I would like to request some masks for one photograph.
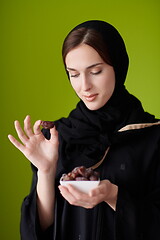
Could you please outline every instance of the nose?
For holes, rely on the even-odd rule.
[[[84,74],[83,76],[82,74],[81,84],[82,82],[82,90],[85,91],[89,91],[91,89],[92,85],[90,78],[88,77]]]

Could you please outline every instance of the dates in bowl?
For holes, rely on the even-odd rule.
[[[87,193],[92,189],[98,186],[99,182],[100,182],[99,177],[99,173],[95,171],[91,168],[87,168],[83,166],[82,166],[74,168],[71,172],[70,172],[67,174],[63,174],[61,178],[60,179],[60,184],[64,186],[67,186],[67,184],[71,184],[72,185],[79,190],[83,192]]]

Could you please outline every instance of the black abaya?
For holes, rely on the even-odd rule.
[[[76,29],[81,27],[92,28],[99,32],[103,37],[108,49],[112,64],[114,68],[116,79],[116,85],[114,93],[108,102],[100,109],[93,111],[87,109],[83,102],[79,102],[75,110],[71,112],[68,118],[63,118],[55,122],[59,135],[59,156],[57,169],[55,189],[56,195],[54,224],[48,228],[45,232],[42,232],[39,223],[37,211],[36,200],[37,169],[32,166],[34,172],[31,192],[25,199],[22,206],[21,225],[21,234],[22,240],[38,240],[42,239],[49,240],[124,240],[160,240],[160,137],[160,128],[159,124],[151,126],[146,124],[146,127],[137,125],[123,131],[117,131],[127,125],[143,123],[156,123],[157,121],[154,116],[144,112],[140,102],[125,90],[124,83],[128,67],[128,57],[123,40],[115,28],[105,22],[97,21],[89,21],[76,27]],[[110,147],[109,151],[103,162],[96,170],[99,171],[101,180],[108,179],[114,184],[118,185],[118,194],[116,211],[112,210],[107,203],[103,202],[99,204],[92,209],[87,209],[70,205],[61,195],[58,188],[60,178],[62,174],[70,171],[75,167],[83,165],[87,167],[91,167],[100,161],[108,147]],[[49,140],[50,134],[48,130],[43,130],[44,136]]]

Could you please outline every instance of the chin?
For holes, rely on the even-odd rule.
[[[85,103],[86,107],[90,110],[92,111],[100,109],[102,106],[100,105],[95,104],[91,103],[92,104]]]

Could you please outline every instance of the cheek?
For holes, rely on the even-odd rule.
[[[115,80],[113,78],[110,82],[109,80],[108,87],[108,91],[112,94],[114,90],[115,86]]]
[[[79,92],[80,88],[80,87],[78,83],[79,82],[77,82],[70,80],[72,88],[73,88],[75,92]]]
[[[109,73],[111,74],[107,76],[109,77],[106,78],[106,81],[104,81],[105,87],[104,88],[109,90],[107,91],[113,93],[115,86],[115,77],[114,73]]]

